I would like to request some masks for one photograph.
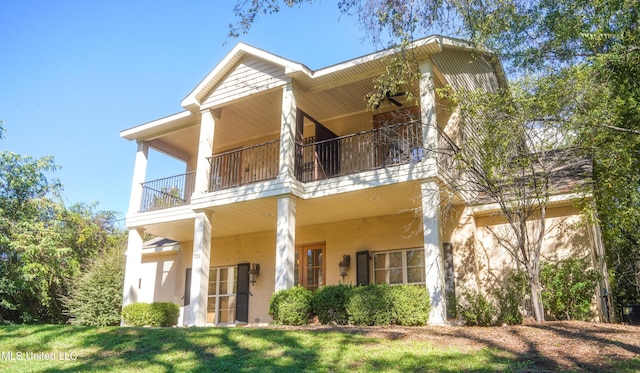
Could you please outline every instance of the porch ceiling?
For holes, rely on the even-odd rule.
[[[318,198],[296,201],[296,226],[299,227],[371,217],[396,214],[410,211],[415,208],[420,206],[420,189],[419,184],[412,182],[407,182]],[[213,236],[218,237],[272,230],[276,230],[277,216],[277,197],[217,207],[212,209]]]

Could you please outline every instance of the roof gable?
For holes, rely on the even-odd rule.
[[[310,70],[306,66],[240,42],[198,85],[182,102],[183,107],[192,111],[200,110],[201,106],[209,99],[208,106],[215,104],[221,95],[216,95],[214,90],[220,87],[222,93],[227,94],[232,85],[240,83],[243,89],[253,91],[253,93],[272,88],[282,83],[283,80],[288,80],[287,75],[301,70],[310,75]],[[251,81],[245,81],[247,74],[254,74],[253,87]],[[244,93],[235,92],[233,98],[224,98],[225,101],[235,98]],[[257,84],[263,84],[264,86],[255,85]]]

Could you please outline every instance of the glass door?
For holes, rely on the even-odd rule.
[[[210,268],[209,277],[207,315],[207,323],[216,324],[231,324],[235,323],[236,317],[237,279],[237,273],[235,265],[234,267],[226,267]]]

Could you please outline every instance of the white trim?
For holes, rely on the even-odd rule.
[[[184,111],[174,114],[155,120],[124,130],[120,132],[120,137],[129,140],[139,140],[143,138],[149,140],[167,132],[187,127],[191,124],[191,120],[199,119],[199,111],[197,114],[189,111]],[[200,123],[198,122],[194,122],[193,125]]]
[[[572,193],[568,194],[563,194],[550,196],[547,204],[550,206],[561,206],[570,205],[574,201],[585,198],[589,198],[592,196],[579,193]],[[488,204],[469,206],[468,209],[469,213],[474,216],[485,216],[496,213],[502,211],[498,203],[490,203]]]

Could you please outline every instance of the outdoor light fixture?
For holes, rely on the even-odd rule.
[[[255,285],[255,283],[259,274],[260,270],[260,265],[256,263],[253,263],[248,273],[249,275],[249,280],[252,285]]]
[[[346,275],[347,275],[350,265],[350,259],[351,261],[350,255],[343,255],[343,259],[339,264],[340,276],[342,276],[343,280],[343,282]]]

